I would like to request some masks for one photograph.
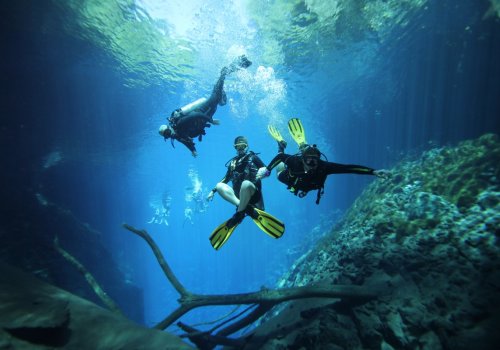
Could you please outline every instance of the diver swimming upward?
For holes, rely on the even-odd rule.
[[[214,187],[207,197],[208,200],[212,200],[216,192],[220,194],[222,198],[231,203],[237,207],[236,212],[231,218],[217,227],[210,236],[210,243],[217,251],[227,241],[236,228],[242,221],[246,215],[251,217],[256,225],[267,234],[274,238],[279,238],[283,235],[285,228],[284,223],[264,211],[264,205],[261,180],[256,177],[259,168],[264,167],[264,164],[257,154],[248,150],[248,142],[246,138],[242,136],[238,136],[234,142],[234,147],[238,154],[226,163],[227,171],[223,179]],[[230,180],[232,183],[232,188],[227,184]]]
[[[197,155],[195,144],[192,138],[197,138],[201,142],[202,136],[206,134],[205,128],[212,126],[210,124],[219,125],[220,121],[212,118],[217,109],[218,105],[222,106],[226,104],[227,98],[223,89],[225,77],[239,68],[247,68],[253,63],[247,59],[245,55],[237,57],[228,67],[223,67],[221,71],[220,76],[214,87],[210,97],[208,99],[203,97],[181,108],[174,110],[168,120],[168,125],[161,125],[159,129],[160,135],[164,137],[164,141],[170,137],[172,146],[174,146],[173,140],[177,140],[186,146],[195,158]]]
[[[319,204],[322,195],[324,191],[324,185],[328,175],[335,174],[343,174],[348,173],[366,175],[374,175],[381,178],[388,178],[390,174],[387,170],[376,170],[362,165],[342,164],[325,161],[320,158],[322,154],[316,146],[307,144],[304,130],[302,124],[298,118],[292,118],[288,123],[289,132],[299,147],[300,152],[295,155],[284,154],[284,150],[287,144],[277,129],[270,125],[268,127],[269,132],[274,139],[278,142],[278,154],[270,162],[267,166],[259,169],[257,178],[261,178],[269,176],[272,169],[276,168],[278,180],[286,185],[290,191],[301,198],[305,196],[310,190],[317,190],[316,204]]]

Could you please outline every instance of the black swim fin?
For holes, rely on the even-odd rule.
[[[245,212],[236,212],[231,218],[220,225],[213,231],[209,238],[211,244],[214,249],[219,250],[226,242],[239,224],[241,223],[245,216]]]
[[[224,74],[228,74],[238,70],[238,66],[240,68],[247,68],[253,63],[244,55],[242,55],[234,59],[234,61],[230,64],[228,68],[222,68],[225,69]]]
[[[238,65],[242,68],[247,68],[253,63],[244,55],[242,55],[237,58],[238,61]]]
[[[276,239],[279,238],[283,235],[285,230],[285,226],[283,222],[270,214],[262,210],[258,209],[251,205],[248,205],[245,211],[253,220],[256,225],[263,231],[270,236]]]

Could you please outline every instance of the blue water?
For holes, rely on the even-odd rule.
[[[272,240],[247,219],[220,251],[213,250],[207,238],[214,228],[233,214],[234,208],[217,195],[205,212],[194,214],[192,223],[185,219],[185,209],[191,204],[184,199],[192,185],[189,170],[196,172],[204,190],[210,190],[225,175],[224,163],[235,155],[232,142],[237,135],[247,136],[252,150],[267,164],[276,153],[276,144],[267,132],[268,122],[277,125],[289,141],[288,151],[293,154],[297,150],[285,127],[287,118],[300,117],[305,127],[308,141],[317,144],[330,161],[365,165],[375,168],[389,168],[406,157],[433,146],[453,143],[489,132],[499,132],[500,90],[500,24],[498,15],[484,16],[490,6],[489,1],[429,1],[426,6],[406,15],[407,25],[394,27],[383,35],[368,30],[334,38],[321,36],[293,50],[283,41],[285,58],[275,65],[261,53],[263,43],[258,24],[250,23],[247,27],[258,32],[249,40],[239,31],[236,37],[215,32],[213,41],[191,42],[201,46],[189,53],[188,71],[175,71],[179,66],[157,66],[151,61],[152,71],[166,70],[171,78],[159,83],[126,69],[104,46],[75,34],[54,30],[72,22],[72,17],[61,16],[61,6],[48,1],[31,4],[24,2],[2,10],[14,17],[4,23],[2,29],[12,28],[15,34],[1,38],[7,50],[2,58],[2,160],[11,186],[31,186],[55,203],[72,211],[76,217],[102,233],[103,241],[131,282],[144,289],[144,323],[152,326],[176,307],[177,294],[164,277],[153,255],[144,242],[121,227],[123,222],[148,231],[158,244],[179,280],[191,291],[204,294],[241,293],[273,286],[294,262],[323,235],[374,178],[355,175],[334,175],[328,179],[320,206],[315,204],[315,191],[302,199],[292,195],[272,176],[263,183],[266,210],[286,222],[286,233],[280,240]],[[248,70],[228,77],[225,90],[231,103],[218,109],[215,116],[222,124],[211,127],[201,143],[196,141],[199,156],[195,160],[180,142],[173,148],[159,136],[157,130],[174,109],[210,92],[223,65],[229,63],[229,47],[234,44],[254,62]],[[165,193],[172,198],[168,226],[148,223],[154,214],[154,207]],[[217,318],[211,308],[190,313],[184,320],[194,323]],[[260,66],[274,71],[273,77],[263,82],[258,80]],[[55,152],[62,158],[45,167],[47,156]],[[142,79],[142,84],[129,83],[131,78]],[[208,20],[215,13],[205,9]]]

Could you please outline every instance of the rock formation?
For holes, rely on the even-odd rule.
[[[186,344],[179,338],[168,333],[141,327],[121,316],[106,310],[94,304],[41,281],[32,276],[4,264],[0,264],[0,349],[28,349],[32,350],[41,349],[123,349],[176,350],[193,348]]]
[[[476,140],[463,142],[455,148],[445,147],[425,152],[420,159],[403,162],[394,168],[391,180],[373,182],[358,199],[339,224],[313,249],[300,259],[279,283],[279,287],[298,286],[321,282],[367,286],[374,284],[387,286],[385,295],[361,305],[307,301],[291,302],[261,324],[255,333],[256,337],[271,338],[254,347],[261,349],[499,349],[500,337],[497,327],[500,322],[500,250],[498,240],[500,233],[500,144],[497,136],[489,134]]]

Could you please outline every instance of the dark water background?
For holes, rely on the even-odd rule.
[[[157,135],[157,129],[174,108],[191,101],[188,86],[194,86],[200,94],[208,94],[224,61],[194,58],[190,75],[175,71],[175,65],[165,69],[178,79],[142,86],[130,84],[128,80],[133,73],[123,69],[117,57],[91,40],[68,33],[65,29],[77,21],[64,6],[50,1],[3,2],[1,9],[1,115],[0,134],[3,204],[15,199],[17,191],[28,188],[61,206],[70,209],[76,217],[102,233],[103,240],[131,282],[145,289],[145,323],[149,325],[159,320],[175,306],[176,293],[162,275],[153,256],[144,243],[120,227],[122,221],[148,230],[160,246],[171,266],[188,289],[201,293],[246,292],[273,285],[294,261],[326,230],[374,178],[352,175],[333,176],[327,181],[325,194],[319,206],[314,204],[315,192],[302,199],[293,196],[273,177],[264,181],[264,193],[267,210],[286,222],[288,231],[282,239],[274,241],[258,230],[250,220],[245,221],[224,248],[217,252],[210,247],[208,237],[213,228],[233,214],[234,208],[217,196],[205,212],[195,215],[191,224],[184,216],[186,188],[191,186],[190,169],[195,170],[206,189],[211,189],[225,174],[224,163],[234,155],[232,143],[235,136],[246,135],[251,147],[267,163],[275,154],[277,148],[265,129],[276,109],[263,114],[252,102],[244,117],[238,116],[227,106],[219,108],[216,117],[222,120],[221,126],[210,128],[202,143],[198,143],[199,157],[195,160],[179,142],[174,149]],[[318,145],[331,161],[385,168],[408,156],[434,146],[450,144],[500,130],[500,23],[497,15],[485,16],[491,4],[487,1],[462,0],[458,1],[429,1],[426,7],[408,15],[408,25],[387,32],[381,37],[369,32],[359,33],[361,40],[338,38],[340,45],[325,51],[303,49],[301,59],[294,59],[291,48],[282,64],[273,67],[276,79],[285,82],[288,93],[277,108],[280,114],[277,124],[286,136],[285,121],[297,115],[304,123],[309,141]],[[157,203],[165,192],[173,198],[168,226],[147,224],[155,212],[150,203]],[[257,50],[249,49],[245,52],[254,63],[247,71],[254,75],[259,65],[270,66]],[[243,99],[246,91],[234,91],[240,76],[231,76],[226,83],[228,98]],[[191,316],[191,320],[208,320],[211,311],[200,311]],[[55,157],[54,166],[47,166],[47,156]],[[288,136],[290,153],[295,152],[295,146]]]

